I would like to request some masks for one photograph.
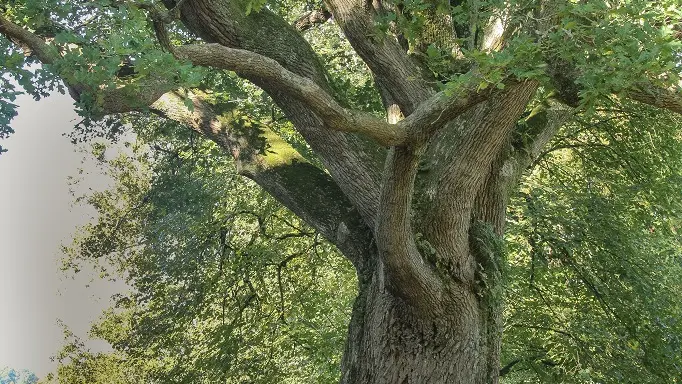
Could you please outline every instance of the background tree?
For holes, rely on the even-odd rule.
[[[142,374],[144,365],[128,360],[116,353],[91,353],[85,346],[83,342],[62,324],[65,343],[55,358],[59,362],[55,373],[51,373],[35,383],[45,384],[52,383],[91,384],[102,384],[106,383],[117,384],[139,384],[148,382]]]
[[[680,117],[635,105],[630,105],[626,112],[620,109],[604,111],[604,115],[567,124],[546,150],[511,201],[507,238],[509,262],[502,374],[511,383],[536,382],[601,383],[678,382],[682,366],[680,299],[674,293],[680,289],[680,204],[678,196],[680,177],[679,135]]]
[[[6,367],[0,369],[0,383],[5,384],[35,384],[39,381],[35,374],[25,369],[18,371],[12,368]]]
[[[398,382],[480,383],[498,382],[505,269],[501,242],[509,193],[517,188],[521,174],[543,154],[543,150],[562,125],[577,119],[604,115],[604,107],[630,109],[630,99],[680,113],[682,105],[678,88],[681,15],[673,2],[482,2],[372,2],[329,0],[320,18],[309,12],[300,17],[290,14],[308,5],[246,1],[165,1],[166,10],[154,3],[109,1],[67,2],[44,0],[9,2],[0,17],[0,33],[5,36],[5,70],[37,97],[63,82],[89,120],[116,113],[175,121],[209,138],[233,156],[238,172],[254,181],[332,243],[354,266],[358,280],[358,295],[353,308],[341,369],[343,383]],[[296,30],[325,19],[325,13],[333,16],[334,24],[371,72],[363,74],[363,64],[349,67],[374,80],[375,94],[349,76],[333,72],[335,62],[320,61],[325,49]],[[270,98],[257,105],[240,105],[230,96],[242,84],[222,71],[231,69],[263,90]],[[44,69],[28,73],[23,64],[40,61]],[[340,41],[338,33],[319,37],[320,41]],[[11,104],[4,103],[3,116],[12,116]],[[107,133],[119,131],[121,125],[109,124]],[[10,100],[14,95],[10,84],[3,95]],[[270,119],[263,119],[262,110],[271,110]],[[289,130],[276,127],[283,118]]]

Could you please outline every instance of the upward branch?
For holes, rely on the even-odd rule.
[[[58,60],[61,57],[57,49],[53,46],[46,44],[42,38],[12,22],[7,19],[0,14],[0,34],[4,35],[23,49],[25,56],[35,55],[38,60],[45,64],[52,64]]]
[[[405,141],[404,131],[368,113],[350,110],[343,107],[330,95],[312,80],[294,73],[286,69],[275,60],[247,50],[230,48],[217,44],[199,44],[176,47],[174,51],[178,58],[189,60],[196,65],[208,66],[236,71],[240,75],[259,78],[276,86],[282,90],[303,101],[332,129],[340,131],[361,133],[386,146],[396,145]]]
[[[381,12],[381,1],[351,0],[325,0],[326,4],[333,15],[336,22],[343,31],[350,43],[372,72],[379,89],[389,97],[384,97],[385,104],[394,103],[401,111],[406,116],[412,113],[420,103],[432,96],[435,92],[435,81],[423,64],[408,55],[394,35],[377,36],[378,30],[375,24],[375,17],[377,12]],[[392,105],[385,105],[388,109]]]
[[[424,259],[416,244],[411,222],[412,197],[414,190],[414,183],[421,151],[406,147],[391,148],[385,167],[379,210],[375,233],[385,275],[387,288],[395,294],[424,311],[438,311],[443,288],[442,282]]]
[[[330,128],[338,131],[359,133],[367,136],[384,146],[394,146],[426,141],[433,133],[451,120],[491,95],[493,90],[478,91],[475,87],[466,87],[455,93],[440,92],[423,101],[410,116],[396,124],[390,124],[383,120],[365,112],[344,108],[332,96],[310,79],[298,75],[282,67],[277,61],[250,51],[230,48],[217,44],[196,44],[172,48],[178,58],[189,60],[196,65],[208,66],[231,70],[245,76],[259,78],[272,84],[276,84],[280,89],[305,102]]]

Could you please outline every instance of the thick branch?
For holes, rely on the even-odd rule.
[[[249,51],[274,60],[289,71],[301,77],[309,79],[329,93],[330,88],[319,58],[298,31],[279,16],[265,8],[257,12],[246,13],[246,2],[193,0],[180,6],[181,20],[192,31],[209,43],[218,43],[225,47]],[[264,90],[282,110],[320,159],[329,173],[352,202],[370,227],[374,226],[379,195],[380,166],[374,154],[380,150],[375,143],[348,133],[329,129],[321,118],[307,103],[297,98],[278,84],[259,77],[238,73]],[[174,1],[165,1],[167,6],[172,5]]]
[[[430,243],[437,251],[438,261],[450,268],[454,278],[458,281],[469,284],[474,281],[477,261],[473,259],[467,244],[469,228],[476,198],[484,186],[493,166],[493,161],[500,159],[506,149],[514,127],[538,85],[534,82],[529,81],[508,86],[502,94],[497,94],[484,103],[480,104],[466,114],[466,124],[462,125],[458,134],[446,141],[433,143],[436,148],[431,150],[440,157],[425,181],[426,195],[432,197],[427,203],[430,208],[424,215],[422,228]]]
[[[173,90],[175,86],[172,81],[162,78],[148,78],[135,84],[124,83],[113,89],[92,88],[70,80],[68,74],[62,77],[69,86],[78,90],[71,95],[77,99],[83,91],[93,92],[100,102],[101,112],[107,114],[135,111],[149,106],[155,112],[165,117],[182,123],[219,144],[234,156],[242,173],[253,179],[262,187],[341,249],[358,268],[362,268],[365,247],[348,240],[358,236],[351,234],[358,230],[364,233],[369,231],[362,223],[352,205],[327,174],[306,161],[291,147],[266,127],[262,127],[261,135],[249,137],[227,130],[210,107],[197,96],[190,93],[185,96]],[[29,54],[33,54],[44,64],[52,64],[61,58],[58,51],[39,37],[0,16],[0,32],[22,47]],[[188,96],[194,104],[194,111],[190,111],[182,101]],[[254,139],[265,147],[260,148],[254,143]]]
[[[473,125],[463,133],[461,140],[456,149],[457,153],[443,170],[443,177],[440,183],[443,199],[450,193],[454,193],[465,201],[470,201],[478,190],[493,160],[498,158],[505,143],[509,138],[517,121],[523,112],[528,102],[533,95],[537,87],[537,82],[528,81],[507,87],[504,92],[495,96],[485,105],[477,110],[472,119]]]
[[[385,169],[379,212],[376,229],[377,244],[383,265],[387,288],[394,294],[425,311],[431,311],[436,310],[437,298],[441,297],[443,288],[442,283],[420,253],[416,245],[411,224],[411,213],[414,182],[417,171],[419,159],[419,153],[415,153],[411,148],[403,147],[392,148],[388,157]]]
[[[349,240],[356,237],[362,240],[369,229],[364,226],[360,217],[338,186],[325,172],[306,161],[295,149],[285,142],[265,125],[259,125],[246,132],[239,132],[227,122],[230,118],[218,116],[210,105],[204,102],[200,93],[191,93],[169,92],[151,105],[152,110],[162,116],[184,124],[215,142],[235,157],[238,172],[250,178],[288,208],[317,230],[343,252],[360,271],[363,267],[367,244],[358,244]],[[188,109],[185,103],[186,98],[192,101],[193,110]]]
[[[378,143],[385,146],[396,145],[405,141],[404,131],[368,113],[349,110],[343,107],[328,93],[313,81],[309,79],[298,75],[286,69],[274,60],[256,53],[240,49],[229,48],[218,44],[203,44],[201,45],[190,45],[174,48],[176,55],[180,58],[189,60],[196,65],[209,66],[235,71],[243,76],[251,78],[255,77],[272,84],[302,101],[321,118],[329,128],[344,132],[361,133],[373,139]]]
[[[45,64],[52,64],[60,58],[60,55],[56,48],[45,43],[43,39],[31,32],[21,27],[5,18],[0,14],[0,34],[4,35],[24,50],[24,54],[27,56],[35,55],[38,60]]]
[[[627,92],[627,95],[634,100],[646,104],[659,108],[667,109],[682,115],[682,90],[675,88],[676,89],[657,87],[648,83],[642,83]]]
[[[317,25],[324,23],[332,17],[331,13],[325,9],[316,9],[308,12],[301,16],[294,22],[294,26],[298,31],[302,32],[307,30]]]

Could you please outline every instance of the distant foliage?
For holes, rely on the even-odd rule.
[[[19,371],[9,367],[0,368],[0,384],[34,384],[38,383],[38,379],[36,375],[27,369],[23,369]]]
[[[230,161],[216,153],[215,145],[177,127],[169,127],[163,136],[144,136],[157,131],[148,126],[137,133],[149,144],[131,144],[128,154],[109,159],[103,144],[93,146],[93,154],[117,183],[112,189],[93,193],[81,199],[98,210],[99,220],[85,227],[72,246],[66,248],[65,268],[78,271],[81,263],[100,259],[103,273],[112,273],[111,277],[124,276],[134,291],[117,297],[116,303],[93,328],[91,336],[106,339],[118,351],[112,355],[89,355],[80,348],[65,347],[57,383],[70,383],[67,372],[81,372],[74,364],[79,361],[99,361],[117,369],[133,369],[128,362],[138,362],[133,366],[146,382],[179,383],[231,383],[336,382],[355,281],[352,269],[319,235],[236,173]]]

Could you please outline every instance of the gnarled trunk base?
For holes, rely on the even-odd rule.
[[[354,308],[349,330],[349,336],[342,364],[341,384],[410,384],[414,383],[445,384],[481,384],[497,383],[499,347],[499,332],[495,332],[497,340],[491,340],[489,333],[488,312],[481,305],[481,300],[473,290],[455,286],[450,291],[451,298],[449,308],[441,315],[421,313],[400,298],[394,296],[382,286],[378,273],[374,273],[372,280],[361,291]]]

